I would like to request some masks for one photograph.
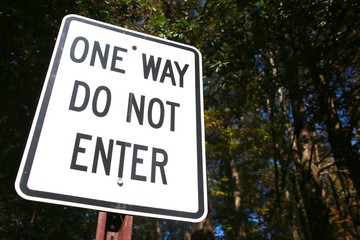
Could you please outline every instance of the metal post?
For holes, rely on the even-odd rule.
[[[133,218],[132,216],[113,213],[99,212],[98,219],[96,234],[96,240],[131,240],[132,232],[132,226]]]

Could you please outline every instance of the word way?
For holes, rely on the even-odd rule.
[[[150,55],[148,62],[147,60],[147,56],[143,52],[142,56],[143,60],[143,65],[144,79],[148,79],[151,70],[152,74],[152,77],[153,81],[157,81],[159,73],[162,60],[161,56],[157,59],[155,64],[154,56]],[[173,66],[171,60],[167,59],[163,67],[162,73],[160,77],[159,82],[164,83],[165,79],[165,77],[170,78],[171,82],[173,86],[177,86],[174,73]],[[174,61],[175,66],[178,74],[178,84],[182,89],[184,86],[184,76],[189,66],[188,64],[185,64],[183,68],[181,68],[178,62]]]

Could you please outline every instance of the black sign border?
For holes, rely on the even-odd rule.
[[[20,190],[27,196],[38,198],[39,201],[48,202],[44,199],[49,199],[59,201],[64,205],[77,206],[70,203],[80,204],[81,207],[87,206],[92,209],[105,208],[113,211],[119,213],[123,210],[134,214],[143,216],[150,213],[152,217],[157,216],[170,219],[174,216],[177,220],[182,218],[190,220],[197,220],[204,216],[207,212],[204,193],[206,194],[204,175],[203,157],[203,141],[202,134],[201,93],[200,93],[202,81],[200,74],[200,57],[197,51],[193,48],[163,39],[141,34],[111,25],[79,16],[75,15],[69,15],[64,18],[63,28],[59,31],[59,43],[54,51],[55,56],[51,66],[50,74],[48,77],[46,88],[37,119],[33,119],[36,123],[23,170],[19,183]],[[61,58],[63,53],[62,49],[65,43],[69,28],[72,21],[77,21],[138,38],[163,44],[193,52],[195,57],[195,62],[196,118],[197,157],[198,183],[198,212],[193,212],[179,211],[173,210],[120,203],[60,194],[34,190],[30,189],[27,185],[42,129],[57,73]]]

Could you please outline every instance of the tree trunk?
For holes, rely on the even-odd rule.
[[[319,91],[320,95],[319,104],[323,118],[324,119],[328,135],[328,138],[335,161],[338,168],[341,169],[345,167],[349,170],[351,179],[359,197],[360,193],[360,162],[358,158],[358,155],[353,148],[351,143],[352,139],[352,127],[344,127],[339,117],[336,112],[337,111],[336,106],[330,92],[324,75],[318,73],[316,85]]]
[[[313,162],[312,155],[311,151],[312,145],[310,138],[310,133],[304,128],[298,138],[302,139],[298,146],[299,163],[298,169],[300,172],[300,185],[302,196],[303,197],[306,211],[306,214],[308,218],[310,234],[312,239],[333,239],[332,229],[329,220],[329,210],[326,206],[323,201],[322,194],[322,188],[318,173],[318,168]]]
[[[233,158],[230,162],[231,171],[234,184],[234,191],[233,189],[235,208],[236,219],[235,223],[238,230],[236,234],[241,238],[239,239],[246,239],[247,236],[245,227],[245,223],[242,211],[241,200],[241,194],[240,179],[240,175],[237,168],[236,163],[236,162]]]
[[[306,115],[303,100],[303,94],[300,88],[296,64],[290,61],[286,61],[290,64],[286,66],[287,79],[289,80],[288,86],[294,120],[294,127],[295,139],[294,143],[295,159],[300,176],[300,185],[309,225],[311,239],[333,239],[332,229],[329,220],[329,211],[322,199],[322,190],[321,183],[319,179],[319,172],[317,167],[313,161],[314,157],[312,151],[313,144],[312,142],[310,133],[307,127]]]
[[[325,123],[329,141],[337,169],[340,170],[346,169],[349,171],[353,186],[357,193],[357,202],[359,202],[360,196],[360,162],[358,158],[358,155],[352,147],[352,127],[344,127],[337,113],[335,102],[331,95],[327,82],[324,75],[319,73],[319,70],[316,69],[316,86],[319,91],[319,104],[323,118]],[[353,217],[353,222],[356,233],[358,239],[360,239],[360,217]],[[357,216],[360,214],[354,214]]]
[[[161,232],[161,228],[159,219],[156,219],[155,222],[155,226],[156,238],[157,240],[161,240],[162,239],[161,236],[162,236]]]
[[[210,218],[210,214],[208,214],[208,216],[202,221],[198,223],[194,223],[193,226],[193,231],[191,235],[191,240],[215,240],[214,231],[213,225]]]

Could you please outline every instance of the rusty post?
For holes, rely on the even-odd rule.
[[[99,212],[98,219],[96,234],[96,240],[131,240],[132,232],[132,226],[133,218],[132,216],[113,213]]]

